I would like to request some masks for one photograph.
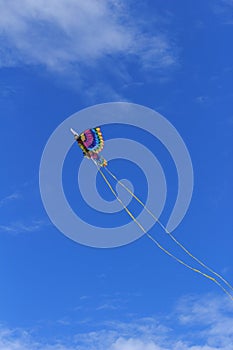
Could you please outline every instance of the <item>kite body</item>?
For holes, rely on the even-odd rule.
[[[72,129],[70,129],[83,153],[84,157],[91,159],[96,162],[99,166],[103,167],[107,166],[107,161],[101,156],[99,156],[99,154],[102,150],[104,146],[104,142],[103,138],[102,133],[99,127],[95,127],[97,128],[88,129],[81,133],[80,135]]]

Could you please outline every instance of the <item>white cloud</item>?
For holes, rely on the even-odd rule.
[[[73,336],[72,340],[51,342],[41,342],[26,331],[12,330],[6,328],[0,327],[0,349],[3,350],[172,350],[231,350],[233,342],[233,308],[232,303],[225,299],[207,296],[200,298],[185,298],[181,300],[176,310],[159,322],[156,318],[152,317],[131,320],[130,322],[110,322],[98,326],[99,330],[87,332],[79,333]],[[71,327],[75,327],[73,322]],[[65,327],[69,327],[66,323]]]
[[[223,299],[207,297],[203,299],[203,297],[198,300],[195,298],[187,298],[183,299],[178,308],[178,317],[181,323],[185,325],[190,325],[195,326],[202,325],[202,329],[199,333],[199,337],[204,338],[208,345],[212,346],[217,345],[221,349],[228,349],[229,344],[233,344],[233,303],[228,299]]]
[[[49,0],[14,0],[8,1],[0,0],[0,67],[11,67],[32,66],[41,67],[51,74],[54,80],[58,79],[85,97],[89,103],[112,101],[127,101],[120,91],[123,87],[133,83],[142,72],[150,72],[143,75],[143,79],[150,79],[152,73],[157,77],[158,81],[166,81],[170,76],[171,68],[177,67],[177,49],[167,33],[168,29],[162,33],[155,21],[161,21],[160,16],[154,15],[155,20],[153,29],[148,28],[148,23],[140,17],[140,12],[132,11],[133,3],[127,3],[122,0]],[[132,66],[136,67],[132,75]]]
[[[48,1],[44,0],[16,0],[8,1],[0,0],[0,37],[1,41],[0,66],[35,65],[41,65],[52,71],[64,74],[71,73],[80,84],[84,78],[85,67],[97,71],[114,73],[124,79],[129,78],[126,67],[131,62],[137,61],[140,67],[147,69],[162,70],[172,66],[176,63],[176,56],[173,45],[167,36],[163,35],[157,29],[156,33],[146,34],[145,23],[138,21],[130,15],[131,11],[122,0],[52,0]],[[91,89],[95,89],[94,82]]]
[[[150,342],[142,341],[139,339],[128,339],[128,340],[121,338],[120,338],[111,346],[111,350],[169,350],[167,347],[166,349],[156,345],[154,342]]]
[[[78,61],[92,60],[100,57],[104,54],[118,52],[124,50],[128,47],[131,40],[130,33],[124,33],[123,28],[112,15],[112,13],[107,1],[85,0],[87,1],[65,0],[58,1],[54,0],[47,1],[43,0],[23,0],[19,2],[15,0],[7,2],[1,0],[0,5],[1,16],[0,23],[1,34],[6,41],[8,47],[15,49],[15,59],[8,63],[16,62],[17,59],[21,59],[26,63],[44,64],[48,67],[61,70],[63,65]]]

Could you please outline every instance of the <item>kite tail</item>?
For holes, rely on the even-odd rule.
[[[103,156],[99,157],[98,165],[102,167],[106,167],[108,163],[107,164],[107,160],[103,157],[101,157]]]
[[[89,158],[91,158],[94,162],[97,165],[101,167],[106,167],[108,163],[107,164],[107,160],[102,156],[99,156],[97,153],[93,152],[89,152]]]
[[[97,164],[96,164],[100,173],[108,186],[118,201],[121,203],[128,214],[141,229],[156,245],[168,255],[170,256],[178,262],[195,272],[196,272],[211,280],[215,283],[233,300],[233,298],[229,292],[214,278],[190,266],[175,256],[160,245],[157,240],[154,239],[136,219],[133,215],[128,209],[117,195],[117,194],[114,190],[109,182]],[[139,202],[161,227],[171,238],[174,242],[192,258],[196,261],[202,266],[212,273],[228,286],[232,291],[233,288],[228,281],[227,281],[219,274],[209,267],[196,257],[183,246],[166,228],[160,221],[145,205],[132,191],[119,180],[117,178],[106,166],[106,170],[110,176],[114,179]]]

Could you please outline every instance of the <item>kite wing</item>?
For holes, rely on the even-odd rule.
[[[88,151],[94,151],[92,152],[98,153],[102,150],[104,146],[104,142],[103,137],[101,131],[99,127],[94,128],[90,129],[89,129],[80,134],[79,138]]]

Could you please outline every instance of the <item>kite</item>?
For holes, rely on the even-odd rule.
[[[82,151],[84,156],[85,157],[93,161],[106,184],[117,200],[119,202],[130,217],[135,223],[144,233],[147,237],[157,245],[157,247],[173,259],[187,268],[195,272],[212,281],[222,289],[224,293],[228,295],[233,300],[232,294],[225,288],[229,288],[233,292],[233,288],[229,282],[199,259],[196,257],[176,239],[146,205],[122,182],[107,168],[108,162],[101,156],[99,154],[103,149],[104,145],[104,141],[100,127],[96,127],[91,129],[86,130],[79,135],[78,133],[71,128],[70,130]],[[167,235],[188,255],[200,265],[211,273],[214,277],[188,264],[176,256],[165,248],[150,234],[147,231],[123,202],[114,189],[101,168],[105,169],[106,173],[110,176],[134,198],[160,226]]]
[[[104,146],[104,142],[103,137],[101,131],[99,127],[95,127],[95,128],[85,130],[84,132],[79,135],[78,133],[71,128],[70,130],[74,136],[74,137],[77,142],[83,153],[84,157],[86,157],[93,160],[98,166],[103,167],[107,166],[107,162],[103,157],[98,155],[99,152],[101,152]]]

